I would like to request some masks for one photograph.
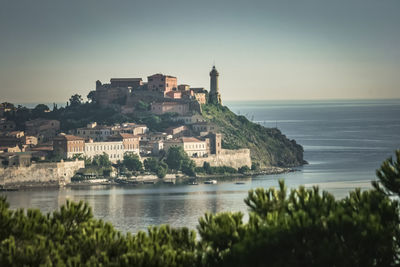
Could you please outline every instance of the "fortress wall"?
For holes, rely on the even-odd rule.
[[[26,187],[49,186],[55,186],[64,185],[70,182],[71,177],[81,168],[84,168],[84,161],[72,161],[70,162],[44,163],[35,163],[28,167],[18,167],[0,168],[0,185],[6,187]]]
[[[208,162],[212,166],[228,166],[232,167],[236,169],[245,165],[251,167],[250,149],[246,149],[232,150],[222,149],[220,154],[216,155],[209,155],[209,157],[203,158],[191,158],[195,161],[196,166],[201,167],[203,166],[204,162]]]

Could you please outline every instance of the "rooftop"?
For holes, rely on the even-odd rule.
[[[110,81],[111,82],[126,81],[142,81],[142,78],[111,78]]]
[[[85,139],[81,137],[76,136],[72,135],[62,134],[57,136],[53,139],[56,140],[64,140],[71,141],[80,140],[84,141]]]

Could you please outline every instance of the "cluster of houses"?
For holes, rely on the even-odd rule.
[[[25,122],[25,131],[14,130],[16,126],[4,128],[0,131],[0,159],[3,166],[20,166],[19,160],[26,166],[26,157],[42,159],[43,160],[57,153],[64,158],[73,158],[76,154],[92,158],[96,155],[107,154],[111,162],[116,162],[123,159],[125,153],[133,153],[143,156],[158,156],[166,151],[172,146],[182,146],[190,157],[206,157],[213,154],[218,154],[221,150],[221,134],[217,133],[217,127],[204,121],[200,114],[185,116],[177,116],[173,119],[182,123],[177,126],[168,127],[164,132],[150,132],[146,125],[133,123],[126,123],[114,125],[100,125],[95,122],[89,124],[85,127],[74,129],[66,133],[60,133],[60,123],[56,120],[38,119]]]
[[[140,102],[150,105],[146,112],[155,114],[174,113],[178,116],[172,117],[179,125],[171,127],[162,132],[150,132],[146,125],[131,123],[126,123],[115,125],[100,125],[95,122],[89,124],[85,127],[74,129],[67,133],[60,133],[60,121],[41,118],[24,122],[25,131],[19,131],[14,121],[7,120],[3,117],[10,107],[5,104],[0,107],[0,163],[4,166],[10,166],[26,164],[28,157],[43,159],[55,154],[61,155],[65,158],[71,158],[78,154],[92,158],[105,152],[113,163],[122,160],[125,153],[135,153],[142,156],[159,155],[173,146],[182,146],[190,157],[207,157],[211,155],[218,155],[221,151],[221,137],[216,126],[205,121],[201,114],[201,105],[206,103],[221,104],[221,98],[218,90],[218,73],[214,66],[210,74],[210,94],[203,88],[192,88],[188,85],[182,84],[178,85],[176,77],[160,74],[155,74],[147,77],[147,82],[143,82],[141,78],[112,78],[109,84],[103,84],[99,81],[96,82],[95,101],[102,107],[109,107],[118,106],[122,113],[135,112]]]

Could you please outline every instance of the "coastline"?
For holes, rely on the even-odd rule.
[[[0,185],[0,192],[24,190],[43,188],[43,189],[50,188],[75,187],[88,186],[108,185],[131,186],[149,185],[158,184],[187,184],[194,181],[202,183],[208,180],[214,180],[219,181],[237,179],[242,179],[262,175],[268,175],[281,174],[299,171],[297,169],[281,167],[271,167],[256,171],[252,171],[242,174],[238,173],[232,174],[199,174],[194,177],[186,176],[180,174],[169,174],[164,178],[160,179],[154,175],[140,175],[129,179],[111,178],[94,179],[78,182],[72,182],[63,184],[59,184],[44,182],[24,182],[19,184],[15,183],[10,186]]]
[[[87,181],[76,182],[72,182],[66,185],[67,187],[94,186],[103,185],[138,186],[143,185],[166,184],[187,184],[194,181],[200,182],[202,183],[208,180],[215,180],[219,181],[236,179],[240,179],[252,177],[262,175],[268,175],[281,174],[299,171],[299,170],[291,168],[274,167],[270,167],[257,171],[253,171],[243,174],[238,173],[232,174],[200,174],[195,177],[185,176],[178,174],[171,176],[164,178],[150,177],[148,175],[140,176],[128,179],[117,179],[105,181],[102,178],[98,183],[95,179]]]

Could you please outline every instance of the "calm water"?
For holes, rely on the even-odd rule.
[[[110,221],[120,230],[135,232],[147,228],[147,226],[167,223],[177,227],[182,226],[196,227],[198,218],[208,211],[212,212],[227,211],[247,211],[243,201],[250,188],[276,186],[278,179],[284,178],[289,187],[319,185],[322,189],[330,191],[338,197],[344,197],[352,188],[359,187],[366,189],[370,187],[370,181],[375,178],[375,171],[383,160],[392,155],[395,149],[400,147],[400,100],[381,100],[379,101],[288,101],[240,102],[226,103],[232,110],[252,120],[268,127],[278,127],[285,135],[303,145],[305,150],[305,158],[310,164],[300,168],[298,172],[281,175],[261,176],[248,179],[244,185],[235,185],[233,181],[220,182],[216,185],[170,185],[130,187],[113,187],[69,188],[57,190],[36,190],[1,193],[7,196],[12,208],[38,208],[46,212],[56,209],[68,199],[75,200],[86,200],[93,208],[95,217]]]

